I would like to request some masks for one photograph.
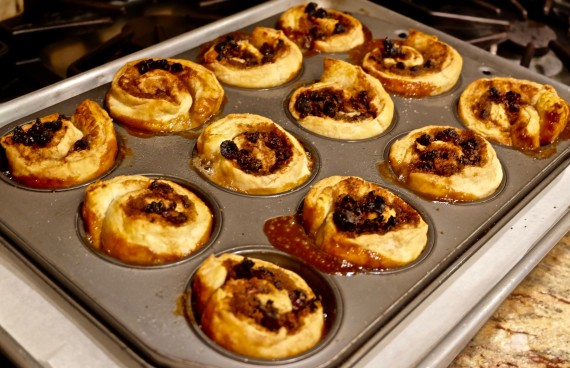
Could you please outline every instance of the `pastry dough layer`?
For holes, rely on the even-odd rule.
[[[451,46],[441,41],[435,36],[426,34],[414,29],[410,29],[407,38],[402,41],[385,39],[380,47],[374,49],[365,56],[362,65],[365,71],[379,79],[387,91],[406,97],[422,97],[438,95],[450,90],[457,82],[461,73],[463,61],[459,53]]]
[[[292,94],[289,104],[289,109],[293,117],[298,121],[300,125],[311,131],[328,137],[342,139],[363,139],[373,137],[385,131],[392,121],[394,110],[393,102],[378,80],[365,73],[360,67],[337,59],[325,58],[323,71],[320,82],[298,89]]]
[[[106,181],[98,181],[92,184],[86,189],[85,198],[82,208],[82,214],[86,229],[93,247],[125,263],[137,265],[154,265],[174,261],[189,255],[199,249],[209,240],[213,223],[213,215],[209,207],[197,196],[192,191],[173,182],[164,180],[156,180],[143,176],[119,176]]]
[[[106,103],[111,116],[127,126],[141,131],[154,132],[178,132],[193,129],[203,124],[220,109],[224,96],[224,91],[213,72],[200,65],[190,61],[181,59],[142,59],[129,62],[122,67],[115,75],[106,97]]]
[[[265,117],[253,114],[230,114],[208,126],[199,137],[196,145],[198,156],[197,167],[214,182],[229,189],[250,194],[271,194],[280,193],[294,188],[304,183],[311,175],[312,163],[304,148],[298,140],[273,121]]]
[[[332,9],[319,8],[317,4],[312,2],[306,5],[299,5],[288,9],[281,15],[278,24],[278,28],[282,29],[288,37],[303,49],[308,50],[332,53],[341,52],[345,52],[363,43],[365,39],[362,25],[360,21],[349,14]]]
[[[428,126],[412,131],[391,146],[389,156],[389,161],[393,170],[402,182],[411,189],[437,200],[443,200],[462,201],[483,199],[493,194],[501,184],[503,177],[502,167],[492,146],[483,138],[472,131],[459,129],[447,126]]]
[[[560,97],[552,86],[508,77],[497,77],[473,81],[462,93],[459,102],[458,109],[459,115],[465,126],[492,140],[505,145],[527,150],[533,150],[554,142],[565,128],[568,122],[570,114],[569,104]]]
[[[233,34],[225,36],[216,41],[204,55],[204,66],[213,71],[220,81],[229,85],[246,88],[267,88],[281,85],[293,79],[302,70],[303,56],[297,45],[287,38],[282,31],[263,27],[256,27],[251,35],[241,34]]]
[[[428,226],[417,211],[396,195],[374,183],[352,176],[331,176],[316,183],[307,194],[303,203],[302,215],[303,225],[309,237],[313,239],[317,246],[328,253],[368,269],[386,269],[404,266],[417,259],[427,245]]]
[[[99,176],[111,169],[115,162],[118,150],[118,146],[113,123],[107,112],[95,102],[90,100],[84,100],[77,107],[71,118],[55,113],[38,119],[34,122],[22,125],[0,139],[1,144],[5,150],[11,176],[17,181],[30,187],[55,189],[69,187],[82,184]]]
[[[203,330],[211,339],[228,350],[251,357],[267,359],[278,359],[290,357],[305,352],[317,344],[322,338],[324,326],[323,308],[319,299],[304,280],[298,274],[265,261],[232,254],[223,254],[218,257],[212,255],[208,257],[198,270],[193,280],[193,295],[198,299],[198,311]]]

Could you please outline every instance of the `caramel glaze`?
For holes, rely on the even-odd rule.
[[[397,265],[386,263],[386,261],[369,251],[355,248],[351,250],[357,252],[360,258],[367,258],[367,264],[374,266],[370,267],[358,266],[344,259],[334,256],[319,248],[304,230],[300,216],[297,214],[293,215],[281,216],[267,220],[264,225],[264,231],[270,243],[275,247],[299,258],[319,270],[326,273],[331,274],[350,275],[358,273],[375,272],[383,271],[402,265]],[[329,244],[329,248],[335,246]]]
[[[264,231],[270,243],[275,247],[287,253],[300,258],[320,271],[331,274],[340,274],[347,275],[367,271],[362,267],[357,266],[347,261],[329,254],[324,251],[319,249],[306,233],[301,223],[300,216],[296,215],[280,216],[267,220],[264,225]]]

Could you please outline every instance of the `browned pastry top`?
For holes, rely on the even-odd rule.
[[[5,149],[11,176],[17,181],[30,187],[54,189],[75,186],[96,178],[110,170],[115,163],[117,157],[118,145],[113,123],[107,112],[95,102],[90,100],[84,100],[79,104],[71,117],[67,117],[58,113],[39,118],[35,122],[16,127],[12,132],[1,138],[0,142]]]

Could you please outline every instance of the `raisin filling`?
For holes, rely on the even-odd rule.
[[[459,172],[466,166],[476,166],[482,164],[482,152],[483,146],[479,140],[472,132],[466,131],[460,134],[454,129],[449,128],[439,131],[434,135],[424,134],[417,138],[415,142],[419,145],[414,148],[417,154],[417,159],[411,163],[411,167],[412,171],[433,173],[440,176],[450,176]],[[450,142],[455,146],[459,146],[460,150],[450,147],[440,146],[436,147],[432,146],[433,141]]]
[[[293,156],[293,149],[287,138],[280,132],[275,131],[269,132],[246,132],[237,137],[232,140],[225,140],[220,145],[220,152],[223,157],[234,162],[241,170],[249,174],[262,175],[267,175],[275,172],[287,164]],[[264,155],[267,157],[255,153],[266,153],[271,150],[273,155]],[[241,149],[234,141],[240,141]]]
[[[187,196],[175,193],[174,189],[168,184],[159,182],[155,180],[148,187],[154,200],[149,202],[145,197],[134,197],[129,200],[125,209],[128,216],[135,216],[140,213],[156,215],[171,225],[179,226],[187,222],[189,218],[187,213],[193,204]],[[155,222],[152,218],[150,222]]]
[[[290,334],[294,333],[303,325],[302,317],[315,311],[318,307],[319,298],[308,298],[307,294],[302,290],[294,287],[293,281],[284,273],[279,270],[272,271],[263,266],[254,268],[254,262],[247,258],[239,263],[229,261],[224,265],[228,271],[226,281],[245,279],[247,283],[231,284],[234,292],[230,306],[233,313],[251,318],[258,324],[271,331],[276,331],[285,326]],[[280,312],[274,305],[274,301],[269,299],[264,303],[257,298],[252,296],[271,292],[271,288],[266,283],[272,284],[278,290],[286,290],[293,309],[288,312]]]
[[[385,199],[371,190],[367,195],[360,199],[355,199],[352,195],[346,194],[340,197],[335,201],[334,206],[333,221],[338,229],[343,232],[350,232],[359,235],[363,234],[382,233],[389,231],[399,223],[398,219],[392,215],[386,218],[383,213],[386,208],[386,204]]]
[[[275,61],[279,52],[285,45],[283,40],[279,39],[273,44],[264,42],[259,49],[259,51],[263,56],[260,61],[257,55],[241,48],[235,36],[231,35],[227,35],[213,47],[218,54],[216,58],[219,61],[226,60],[226,62],[242,67],[250,67],[260,65],[260,64],[271,63]]]
[[[51,142],[56,132],[62,128],[62,121],[63,117],[60,115],[55,121],[43,122],[38,118],[32,126],[26,131],[20,126],[16,127],[13,132],[12,141],[15,143],[21,144],[28,146],[45,147]]]
[[[373,117],[375,116],[375,112],[370,103],[370,97],[366,91],[360,91],[346,100],[342,90],[328,88],[314,91],[308,90],[301,93],[296,101],[294,107],[302,119],[308,116],[328,117],[337,120],[358,121]]]
[[[508,91],[502,94],[495,86],[491,86],[488,91],[484,94],[479,107],[479,117],[484,120],[490,118],[490,109],[489,102],[497,104],[501,104],[505,106],[508,119],[511,124],[516,123],[519,119],[521,107],[524,103],[521,98],[520,94],[512,91]]]
[[[146,73],[152,70],[157,70],[155,69],[167,71],[174,73],[178,73],[183,71],[183,66],[179,63],[169,63],[169,61],[165,59],[156,59],[158,60],[150,59],[141,61],[135,65],[137,69],[141,75]]]

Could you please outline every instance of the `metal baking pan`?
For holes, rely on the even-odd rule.
[[[281,87],[264,90],[248,90],[224,86],[227,97],[221,115],[232,113],[255,113],[269,117],[313,147],[319,155],[319,170],[308,185],[293,192],[271,196],[249,196],[229,192],[212,184],[190,167],[195,135],[161,135],[146,137],[131,135],[117,123],[116,130],[128,152],[108,177],[126,174],[159,175],[174,179],[197,189],[219,209],[219,232],[205,250],[186,260],[165,266],[145,268],[120,265],[96,254],[83,242],[79,208],[83,199],[85,186],[59,191],[41,191],[24,188],[13,183],[7,175],[0,175],[0,230],[13,246],[27,255],[53,280],[152,364],[175,366],[218,366],[251,367],[277,364],[289,367],[338,366],[355,357],[370,338],[379,339],[387,333],[385,326],[397,324],[398,312],[419,305],[437,281],[461,266],[461,259],[477,250],[488,236],[499,230],[497,223],[504,223],[516,214],[517,206],[527,201],[533,188],[545,185],[553,173],[563,170],[570,150],[569,141],[560,141],[550,156],[537,159],[506,147],[494,145],[506,173],[506,181],[498,194],[488,200],[467,204],[449,204],[423,199],[381,175],[378,167],[385,158],[390,142],[400,135],[427,124],[460,126],[455,107],[461,91],[473,80],[490,75],[510,76],[552,84],[563,98],[570,102],[570,88],[540,76],[403,16],[366,1],[318,1],[321,6],[347,11],[358,17],[376,38],[396,38],[411,27],[436,35],[456,48],[463,55],[464,63],[461,79],[453,90],[440,96],[422,99],[407,99],[394,96],[396,118],[388,132],[378,137],[359,142],[346,142],[324,138],[307,132],[291,120],[284,108],[289,95],[295,87],[320,79],[324,55],[306,56],[302,73],[297,79]],[[307,267],[270,246],[263,232],[263,224],[268,218],[294,213],[312,183],[332,175],[355,175],[378,183],[402,196],[426,217],[430,225],[430,252],[413,266],[392,272],[347,276],[327,275],[311,270],[305,274],[323,294],[329,313],[329,331],[323,342],[307,354],[281,361],[263,361],[247,359],[224,351],[211,343],[181,312],[186,290],[195,270],[209,254],[230,251],[259,255],[279,262],[300,272]],[[128,60],[144,57],[177,57],[195,60],[201,45],[220,35],[237,30],[251,31],[257,25],[274,27],[281,12],[292,6],[306,2],[277,0],[266,3],[7,103],[0,106],[0,135],[20,124],[53,112],[70,115],[81,100],[90,98],[102,104],[111,76]],[[349,61],[345,53],[330,56]]]

